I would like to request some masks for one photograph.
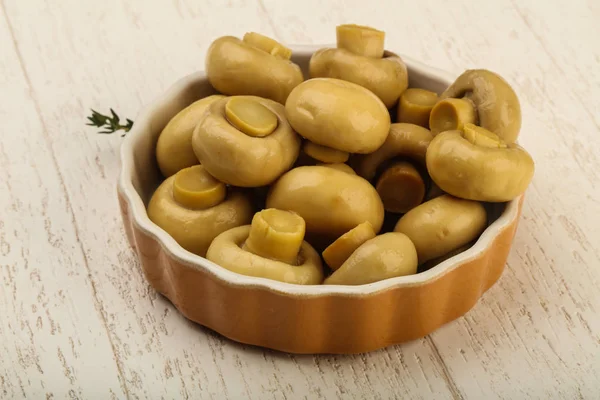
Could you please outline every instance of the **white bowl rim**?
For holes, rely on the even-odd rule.
[[[353,296],[373,295],[382,291],[404,287],[418,286],[439,279],[464,263],[473,259],[490,247],[494,239],[518,217],[518,206],[521,196],[507,203],[504,211],[493,223],[488,226],[471,248],[445,261],[426,271],[417,274],[392,278],[364,285],[302,285],[286,283],[265,278],[242,275],[222,267],[202,257],[185,250],[165,231],[149,219],[143,200],[135,189],[132,182],[132,174],[134,170],[134,153],[136,145],[150,128],[151,116],[165,105],[173,101],[190,84],[205,77],[204,71],[198,71],[180,79],[161,96],[142,108],[131,130],[124,139],[120,149],[121,167],[118,184],[118,189],[126,202],[133,223],[144,232],[154,238],[169,255],[182,263],[194,268],[201,269],[225,283],[246,288],[256,288],[301,297],[336,295]],[[396,51],[410,69],[419,70],[422,74],[445,80],[449,84],[455,79],[447,72],[424,64]],[[329,45],[290,45],[293,53],[311,53]]]

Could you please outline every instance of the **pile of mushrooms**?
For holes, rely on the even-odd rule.
[[[534,164],[530,154],[516,143],[521,125],[520,103],[514,91],[502,77],[488,70],[467,70],[441,94],[409,85],[409,72],[401,57],[385,50],[385,32],[359,25],[337,26],[337,47],[321,49],[312,55],[306,80],[288,47],[259,33],[249,32],[241,39],[229,36],[216,39],[207,51],[206,76],[216,93],[193,103],[173,117],[163,129],[157,141],[156,160],[164,179],[153,195],[147,207],[149,218],[186,250],[239,274],[301,285],[361,285],[425,271],[471,247],[489,224],[486,204],[508,202],[523,194],[533,178]]]

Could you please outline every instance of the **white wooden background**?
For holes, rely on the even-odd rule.
[[[0,333],[0,398],[72,399],[173,398],[341,398],[600,399],[600,133],[600,4],[597,0],[431,1],[220,0],[206,1],[180,0],[0,0]],[[388,46],[457,74],[471,67],[489,68],[509,79],[521,98],[524,120],[520,142],[533,154],[537,168],[505,274],[470,313],[421,340],[359,356],[294,356],[236,344],[185,320],[147,285],[122,230],[115,189],[119,167],[120,135],[102,136],[84,124],[89,110],[114,108],[124,117],[135,119],[138,110],[181,77],[202,68],[207,47],[218,36],[256,30],[286,43],[321,43],[335,41],[335,25],[348,22],[370,24],[386,31]]]

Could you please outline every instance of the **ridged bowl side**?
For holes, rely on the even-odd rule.
[[[501,230],[487,249],[452,269],[447,273],[420,285],[398,286],[367,295],[330,294],[302,297],[262,288],[232,284],[215,276],[205,269],[186,263],[166,251],[157,240],[136,226],[129,213],[127,203],[119,192],[120,205],[129,241],[136,251],[146,278],[153,288],[168,298],[185,317],[236,341],[292,353],[325,353],[342,354],[366,352],[422,337],[464,314],[474,306],[483,293],[491,287],[502,274],[517,226],[518,218]],[[518,216],[522,205],[521,199]]]
[[[215,92],[200,71],[182,79],[140,114],[122,146],[122,168],[118,188],[118,198],[127,237],[137,253],[146,278],[155,290],[167,297],[184,316],[235,341],[293,353],[361,353],[419,338],[466,313],[502,274],[521,212],[523,196],[504,205],[487,205],[490,225],[470,249],[422,273],[359,286],[291,285],[266,279],[239,275],[184,250],[164,231],[150,221],[146,212],[146,204],[160,181],[155,155],[156,142],[161,130],[177,112],[198,99]],[[440,92],[453,81],[448,74],[404,57],[408,67],[411,87],[420,87]],[[298,63],[306,74],[309,58],[315,50],[324,46],[293,46],[293,61]]]

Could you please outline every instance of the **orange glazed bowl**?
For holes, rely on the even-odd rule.
[[[118,184],[118,197],[126,233],[138,256],[146,278],[156,291],[167,297],[184,316],[235,341],[293,353],[362,353],[422,337],[469,311],[502,274],[520,216],[523,196],[504,204],[487,204],[488,226],[472,247],[426,271],[413,275],[399,277],[359,286],[317,285],[309,286],[289,284],[267,279],[240,275],[183,249],[173,238],[149,219],[146,208],[152,194],[162,180],[156,161],[155,150],[159,134],[173,116],[194,101],[215,93],[202,71],[181,79],[164,94],[141,112],[121,148],[122,167]],[[426,66],[406,56],[401,56],[409,69],[410,87],[420,87],[440,93],[454,81],[454,77],[443,71]],[[300,66],[307,77],[309,59],[314,51],[325,46],[292,46],[292,60]]]

